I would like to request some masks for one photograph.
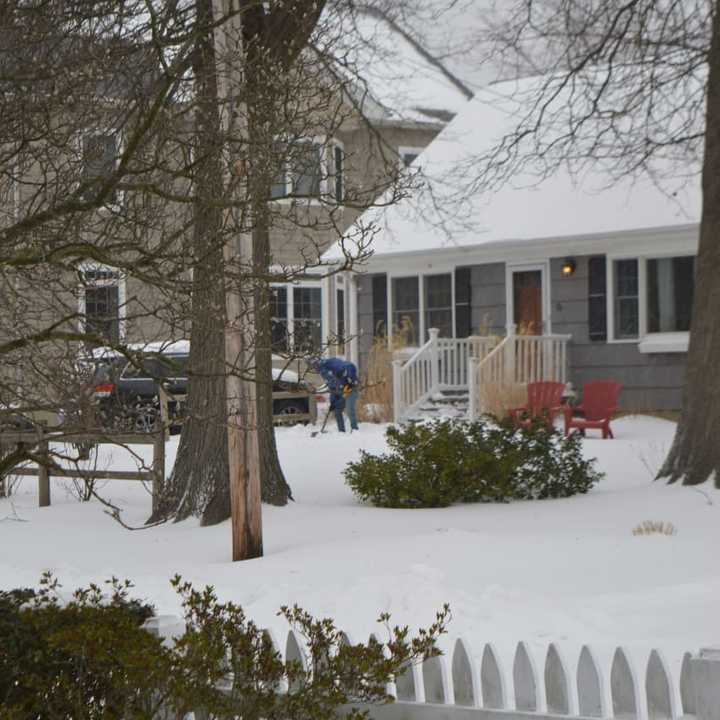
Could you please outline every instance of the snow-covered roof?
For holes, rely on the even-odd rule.
[[[516,127],[527,106],[522,103],[538,79],[508,81],[483,88],[443,130],[415,161],[425,181],[424,187],[412,196],[391,207],[370,209],[357,222],[365,227],[371,222],[379,229],[371,245],[375,256],[452,248],[589,236],[690,225],[699,222],[701,205],[699,165],[690,163],[679,165],[657,160],[655,170],[616,181],[612,173],[618,168],[597,163],[578,174],[565,165],[544,179],[528,168],[494,191],[475,191],[463,197],[461,191],[473,174],[478,172],[477,161]],[[324,260],[342,259],[341,245],[335,244],[324,254]],[[352,247],[353,227],[346,232],[345,247]]]
[[[425,122],[445,122],[462,109],[468,101],[468,94],[501,77],[501,69],[487,59],[487,50],[478,37],[484,22],[494,10],[497,0],[461,0],[451,4],[441,0],[427,0],[406,14],[400,4],[396,9],[389,5],[383,12],[375,13],[360,7],[353,23],[347,29],[348,45],[347,63],[356,67],[362,82],[356,94],[365,98],[364,109],[368,117],[376,120],[386,118]],[[464,91],[450,79],[450,74],[463,86]]]

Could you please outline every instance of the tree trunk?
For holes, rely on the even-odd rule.
[[[193,239],[193,287],[187,413],[172,474],[157,510],[151,519],[172,514],[177,522],[192,515],[200,517],[203,525],[215,524],[230,517],[224,334],[226,313],[223,278],[222,209],[217,201],[223,193],[222,142],[214,45],[212,34],[212,12],[210,0],[203,0],[197,4],[198,37],[193,66],[196,84],[197,101],[195,136],[196,164]]]
[[[255,320],[256,343],[255,348],[255,362],[257,413],[262,500],[270,504],[283,506],[292,498],[291,489],[284,476],[279,460],[273,422],[273,409],[272,392],[273,388],[272,365],[270,291],[268,283],[262,279],[269,275],[270,255],[269,231],[266,211],[263,209],[256,212],[253,251],[254,272],[256,279]]]
[[[720,284],[717,279],[720,275],[720,10],[716,4],[713,22],[711,46],[708,58],[709,72],[708,76],[704,159],[702,173],[703,201],[695,286],[685,388],[682,413],[671,450],[658,476],[672,482],[680,480],[686,485],[695,485],[704,482],[714,474],[716,488],[720,486],[720,375],[717,371],[720,360]]]

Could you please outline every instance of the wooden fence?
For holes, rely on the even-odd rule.
[[[654,649],[640,662],[621,646],[616,649],[608,665],[603,665],[588,645],[581,647],[577,662],[571,667],[557,643],[550,643],[540,657],[526,642],[519,642],[509,667],[490,643],[482,645],[479,656],[465,639],[457,638],[448,653],[409,668],[388,687],[389,693],[395,697],[395,703],[366,708],[375,720],[523,720],[559,718],[616,718],[626,720],[677,720],[684,717],[696,717],[700,720],[718,720],[720,716],[720,650],[702,650],[696,655],[684,654],[678,679],[674,678],[661,652]],[[309,662],[302,638],[290,629],[282,646],[275,641],[275,632],[267,633],[286,662],[297,661],[307,670]],[[172,616],[162,616],[146,622],[147,629],[160,637],[169,638],[181,634],[184,628],[183,620]]]

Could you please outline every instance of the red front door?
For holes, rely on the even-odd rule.
[[[538,335],[543,333],[542,282],[542,270],[537,270],[513,271],[513,301],[514,315],[513,320],[518,334],[527,334]]]

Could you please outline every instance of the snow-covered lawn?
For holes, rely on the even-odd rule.
[[[13,498],[0,500],[0,587],[35,585],[41,572],[50,568],[67,589],[114,575],[134,580],[138,594],[152,601],[161,613],[177,613],[179,604],[167,581],[176,572],[198,584],[213,584],[221,597],[239,602],[259,624],[279,627],[275,612],[281,604],[296,603],[318,615],[331,616],[354,638],[368,637],[381,610],[391,612],[396,621],[417,626],[433,621],[434,611],[449,601],[452,610],[451,635],[463,635],[477,654],[486,640],[495,643],[508,668],[516,641],[527,640],[541,661],[547,643],[557,640],[572,666],[583,643],[589,643],[605,660],[619,643],[629,649],[641,668],[651,647],[661,648],[676,673],[683,651],[720,642],[720,559],[720,493],[705,485],[699,490],[653,483],[652,479],[672,439],[674,424],[656,418],[624,418],[613,423],[617,440],[586,439],[585,453],[596,457],[607,478],[587,495],[569,499],[496,505],[470,505],[434,510],[388,510],[359,505],[341,478],[341,469],[363,449],[380,452],[385,446],[382,426],[363,425],[360,432],[345,437],[333,431],[313,439],[307,427],[280,429],[278,435],[281,458],[296,500],[286,508],[263,507],[265,558],[241,563],[230,563],[229,524],[200,529],[194,520],[129,533],[108,517],[98,503],[79,503],[64,488],[71,481],[53,479],[53,505],[37,509],[36,480],[26,478]],[[139,483],[116,482],[103,485],[102,494],[125,508],[125,520],[141,525],[149,513],[150,496]],[[676,535],[633,536],[632,529],[645,520],[667,521],[677,528]],[[116,448],[113,467],[129,462]]]

